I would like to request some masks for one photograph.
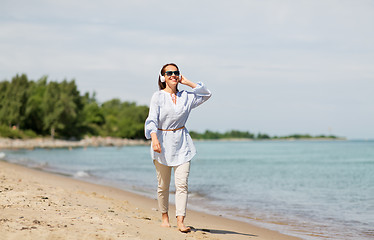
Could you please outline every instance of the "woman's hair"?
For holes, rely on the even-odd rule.
[[[166,67],[171,65],[177,68],[178,72],[179,70],[178,66],[174,63],[167,63],[169,64],[165,64],[162,68],[160,72],[160,73],[163,77],[165,73],[165,69]],[[159,89],[161,90],[166,88],[166,82],[161,82],[160,76],[158,77],[158,81]]]

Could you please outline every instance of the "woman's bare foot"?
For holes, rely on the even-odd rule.
[[[187,233],[191,231],[191,228],[190,227],[186,227],[184,224],[184,216],[177,216],[177,224],[179,231],[184,232],[182,233]]]
[[[169,218],[168,213],[162,213],[162,220],[161,227],[171,227],[170,223],[169,222]]]

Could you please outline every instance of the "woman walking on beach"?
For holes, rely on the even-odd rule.
[[[196,150],[188,131],[185,126],[191,110],[209,99],[211,95],[210,91],[201,83],[195,83],[190,81],[180,74],[178,66],[172,62],[163,66],[159,74],[158,84],[160,90],[154,93],[151,100],[149,114],[145,124],[145,135],[147,139],[152,139],[151,154],[156,170],[158,182],[158,202],[160,210],[162,214],[162,227],[170,227],[168,211],[169,199],[169,190],[172,167],[174,170],[176,194],[175,199],[177,223],[178,229],[182,232],[188,232],[192,229],[184,225],[184,219],[186,215],[187,200],[188,194],[188,177],[190,169],[190,161],[196,153]],[[191,87],[192,91],[178,91],[178,83]]]

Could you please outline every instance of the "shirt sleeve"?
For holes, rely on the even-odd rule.
[[[152,97],[150,105],[149,114],[145,122],[145,137],[148,139],[152,138],[151,137],[151,133],[156,132],[157,132],[158,128],[159,116],[159,112],[158,95],[156,92]]]
[[[194,108],[195,108],[200,105],[206,101],[210,98],[212,94],[211,93],[205,86],[202,82],[198,82],[196,87],[192,89],[192,94],[193,92],[195,96],[192,103],[191,107]]]

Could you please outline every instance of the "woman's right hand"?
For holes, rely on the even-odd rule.
[[[161,147],[159,141],[157,140],[153,141],[152,139],[152,146],[154,151],[160,153],[161,153]]]
[[[152,133],[151,135],[152,143],[152,147],[155,152],[160,153],[161,153],[161,146],[157,137],[156,133]]]

